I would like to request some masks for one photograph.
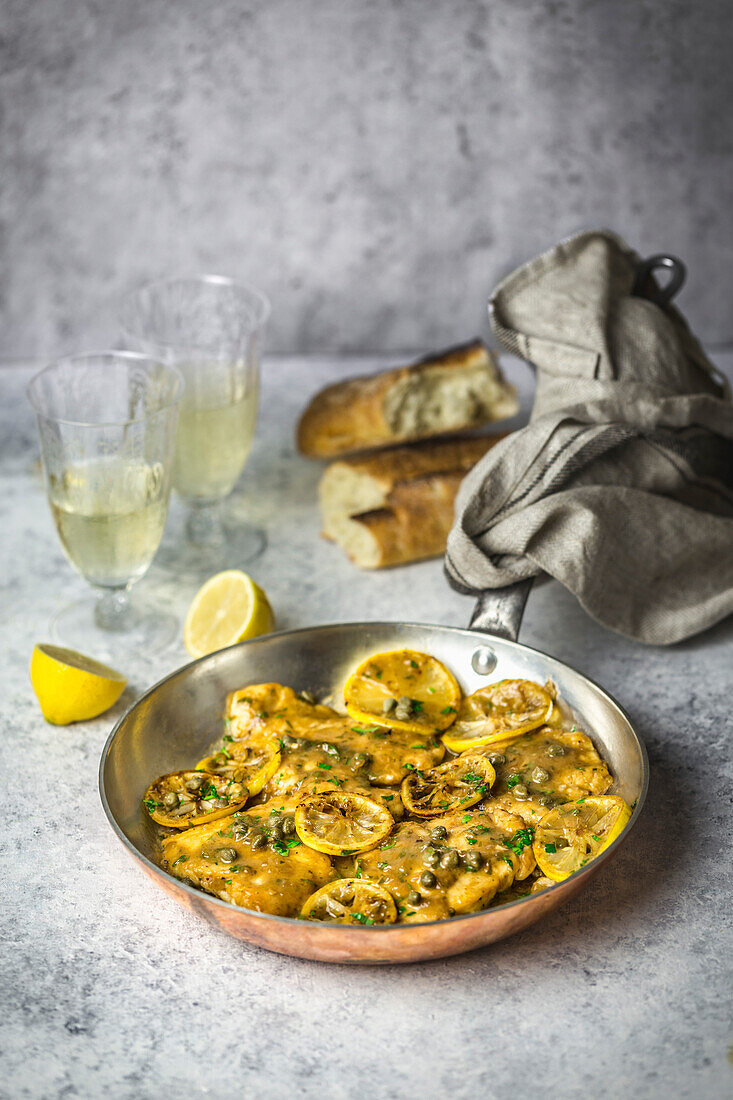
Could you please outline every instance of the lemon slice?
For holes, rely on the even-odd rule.
[[[387,837],[394,824],[394,819],[388,810],[367,797],[352,792],[332,791],[310,796],[302,801],[295,811],[295,825],[297,833],[302,842],[316,851],[331,855],[345,856],[365,852],[375,847]]]
[[[631,811],[626,802],[618,796],[589,796],[576,802],[570,802],[554,808],[542,817],[536,828],[533,849],[536,861],[544,876],[557,883],[580,869],[606,849],[619,835],[630,819]]]
[[[266,594],[247,574],[238,570],[228,570],[212,576],[196,594],[189,608],[184,625],[184,645],[191,656],[198,658],[241,641],[270,632],[274,626],[274,616]]]
[[[308,898],[301,911],[301,918],[326,922],[357,925],[391,924],[397,920],[397,909],[392,895],[383,887],[367,880],[352,878],[345,878],[326,884]]]
[[[375,655],[363,662],[349,678],[344,689],[347,711],[358,720],[410,731],[443,731],[454,721],[461,698],[461,690],[453,674],[433,656],[413,650],[399,650]]]
[[[219,751],[199,761],[196,766],[196,770],[231,779],[244,783],[251,797],[258,794],[275,773],[280,765],[282,754],[277,742],[270,742],[261,746],[245,744],[232,740],[224,743]]]
[[[30,668],[31,683],[45,718],[48,722],[59,725],[91,719],[100,715],[116,703],[128,682],[124,676],[107,666],[72,650],[48,644],[39,644],[34,647]]]
[[[545,723],[552,713],[554,705],[552,697],[542,686],[529,680],[517,679],[506,679],[480,689],[464,698],[453,726],[443,737],[444,745],[453,751],[460,752],[484,746],[497,741],[516,737]]]
[[[418,817],[431,817],[474,805],[487,795],[496,778],[495,770],[485,756],[467,754],[457,759],[453,759],[425,772],[414,771],[402,782],[401,793],[402,801],[408,812]]]
[[[248,787],[236,780],[195,770],[170,773],[160,777],[151,784],[144,795],[143,804],[154,822],[168,827],[184,829],[218,819],[243,807],[249,795]]]

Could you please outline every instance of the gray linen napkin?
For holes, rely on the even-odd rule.
[[[676,309],[631,293],[642,259],[614,234],[596,230],[568,240],[518,269],[498,286],[489,304],[492,326],[501,345],[537,367],[537,391],[530,423],[495,446],[464,480],[456,501],[456,519],[447,544],[446,570],[453,587],[476,594],[545,572],[560,580],[596,620],[619,633],[647,643],[668,644],[697,633],[733,612],[733,407],[726,387]],[[644,287],[650,298],[658,288],[653,280]]]

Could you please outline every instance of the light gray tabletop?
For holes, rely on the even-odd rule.
[[[44,498],[31,413],[23,395],[29,367],[0,368],[0,612],[6,651],[0,687],[4,792],[0,1097],[25,1097],[413,1097],[720,1097],[731,1094],[730,789],[730,728],[733,620],[673,649],[642,648],[602,629],[555,582],[539,586],[530,597],[520,640],[551,653],[603,684],[629,711],[650,751],[651,785],[647,806],[627,844],[581,896],[540,925],[488,949],[432,964],[361,969],[291,960],[230,940],[178,906],[140,872],[108,827],[97,792],[97,766],[112,723],[136,694],[187,659],[181,643],[159,656],[141,654],[123,665],[131,684],[115,710],[93,722],[58,729],[43,722],[27,676],[33,643],[46,640],[53,611],[86,588],[63,557]],[[290,358],[266,361],[258,441],[231,509],[265,525],[267,551],[248,568],[271,596],[280,628],[330,621],[393,618],[466,626],[472,602],[448,589],[438,561],[374,574],[358,573],[335,547],[320,540],[314,493],[321,467],[294,455],[293,425],[307,395],[331,379],[388,361]],[[182,616],[198,584],[194,577],[177,578],[162,556],[138,588]],[[527,368],[511,361],[506,368],[528,406],[533,381]],[[181,509],[173,505],[164,541],[169,560],[181,531]],[[731,373],[733,355],[716,358]]]

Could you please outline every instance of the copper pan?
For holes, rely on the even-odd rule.
[[[340,963],[399,963],[444,957],[481,947],[522,930],[578,893],[618,850],[640,814],[649,782],[646,751],[623,709],[597,684],[558,660],[515,641],[529,585],[525,583],[481,598],[469,629],[403,623],[369,622],[322,626],[270,635],[223,650],[184,666],[155,685],[127,710],[110,734],[101,758],[99,780],[102,803],[114,832],[152,880],[193,913],[239,939],[287,955]],[[525,677],[543,682],[550,678],[611,767],[615,780],[614,790],[635,807],[629,825],[607,851],[570,879],[529,897],[477,913],[438,922],[377,928],[330,925],[284,918],[239,908],[187,886],[158,867],[153,856],[153,837],[141,807],[141,797],[153,777],[191,765],[219,733],[225,694],[248,683],[275,680],[320,696],[337,696],[350,670],[373,652],[404,647],[430,652],[453,669],[465,691],[472,691],[492,678]]]

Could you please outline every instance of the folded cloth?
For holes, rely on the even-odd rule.
[[[495,446],[466,477],[457,496],[455,522],[447,543],[446,570],[453,587],[474,594],[546,572],[564,584],[593,618],[621,634],[651,644],[670,644],[703,630],[733,611],[733,408],[727,388],[676,308],[666,303],[653,278],[637,290],[641,258],[613,233],[598,231],[581,234],[524,265],[498,285],[488,307],[499,343],[537,368],[537,391],[530,423]]]

